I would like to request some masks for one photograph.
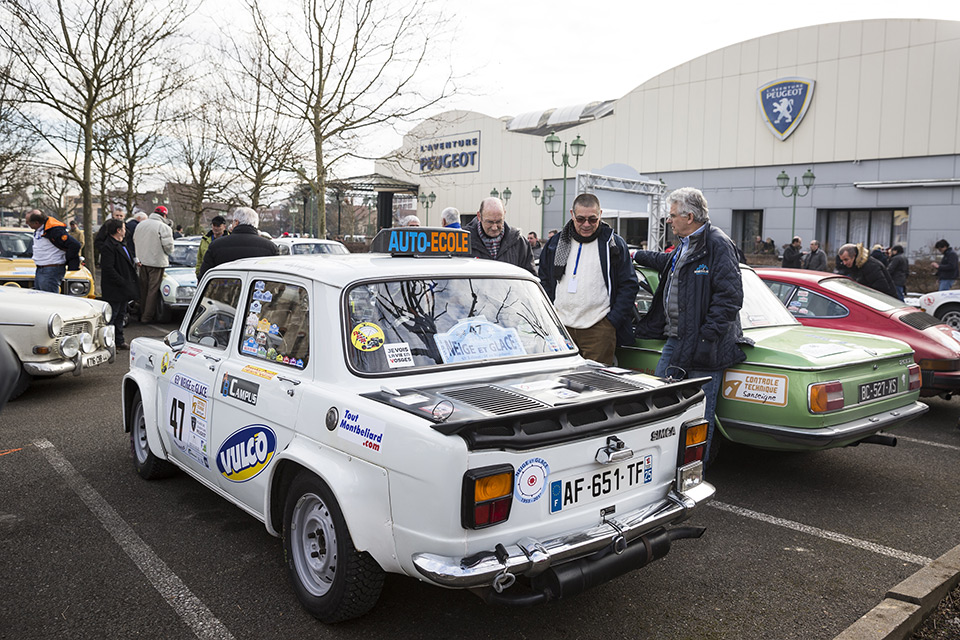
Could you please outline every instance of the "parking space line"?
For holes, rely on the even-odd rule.
[[[203,640],[233,640],[233,636],[226,627],[189,589],[180,579],[132,529],[97,491],[82,477],[65,457],[57,451],[53,444],[44,438],[33,442],[49,462],[100,521],[103,526],[146,577],[167,603],[171,606],[197,637]]]
[[[903,440],[909,442],[918,443],[947,449],[960,451],[960,446],[946,444],[918,439],[904,436],[897,434],[894,436],[899,440]]]
[[[800,532],[894,558],[911,564],[924,565],[929,564],[933,559],[858,539],[838,533],[814,527],[793,521],[784,519],[728,504],[716,501],[712,501],[707,505],[727,512],[794,530]]]

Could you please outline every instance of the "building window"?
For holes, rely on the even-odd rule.
[[[868,249],[877,244],[887,247],[897,244],[907,245],[909,214],[907,209],[854,209],[850,210],[817,210],[817,236],[823,249],[829,254],[835,254],[843,244],[849,243],[856,244],[861,243]]]
[[[762,253],[763,210],[732,210],[732,239],[744,253]],[[757,237],[761,237],[761,243],[757,244]]]

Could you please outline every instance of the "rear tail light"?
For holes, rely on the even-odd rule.
[[[813,384],[809,386],[808,400],[809,410],[813,413],[823,413],[844,408],[844,398],[842,384],[838,381]]]
[[[919,365],[915,364],[908,365],[909,381],[908,389],[911,390],[919,389],[922,383],[921,378],[921,369]]]
[[[680,441],[681,445],[678,455],[678,466],[683,466],[695,461],[703,461],[706,450],[706,445],[708,433],[708,424],[703,418],[685,423],[681,426]]]
[[[461,523],[465,529],[481,529],[508,520],[513,499],[514,471],[512,465],[498,465],[495,466],[469,470],[464,474],[462,488],[462,500]]]

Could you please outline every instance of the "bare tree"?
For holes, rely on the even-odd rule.
[[[238,189],[244,202],[255,209],[260,207],[269,191],[278,188],[291,181],[294,167],[301,166],[305,161],[303,140],[304,134],[302,122],[282,114],[276,99],[278,92],[272,84],[273,78],[265,69],[266,54],[261,43],[255,41],[251,47],[243,42],[232,41],[227,53],[238,70],[221,66],[221,95],[218,101],[217,136],[229,154],[229,169],[239,174]]]
[[[164,49],[178,33],[188,12],[187,0],[5,0],[0,6],[0,48],[10,51],[15,61],[12,77],[13,86],[23,92],[25,103],[37,109],[30,116],[36,130],[62,159],[80,187],[83,203],[83,218],[86,236],[85,251],[88,264],[93,264],[92,218],[92,179],[94,148],[94,128],[107,114],[106,109],[134,77],[135,70],[157,66],[165,56]],[[70,152],[61,147],[61,137],[49,135],[47,123],[66,122],[78,132],[82,162],[80,167],[70,161]]]
[[[9,59],[0,64],[0,194],[7,195],[14,193],[26,187],[31,180],[30,162],[33,158],[34,150],[38,141],[36,136],[23,121],[18,107],[23,98],[21,91],[10,83],[11,62]]]
[[[430,0],[412,0],[390,3],[367,0],[302,0],[299,28],[292,28],[288,18],[278,25],[270,19],[277,14],[274,5],[265,13],[256,0],[248,0],[257,39],[267,54],[265,65],[270,81],[267,87],[274,93],[280,113],[303,122],[311,136],[312,170],[297,168],[300,179],[309,183],[319,203],[317,215],[319,235],[326,235],[325,190],[331,172],[340,160],[358,153],[358,136],[362,133],[412,118],[437,105],[453,92],[450,74],[434,88],[424,89],[419,84],[435,39],[446,33],[438,26],[442,21]]]
[[[180,119],[174,128],[173,181],[177,184],[174,196],[178,207],[192,216],[192,230],[200,233],[202,215],[210,208],[210,203],[223,197],[228,191],[236,177],[225,172],[229,153],[217,139],[214,112],[217,106],[204,103]]]

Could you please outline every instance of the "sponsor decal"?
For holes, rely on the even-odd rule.
[[[167,370],[172,368],[170,360],[170,353],[165,353],[162,357],[160,371],[161,369],[161,374],[166,374]]]
[[[784,407],[787,403],[788,381],[788,376],[736,370],[727,370],[724,374],[722,389],[722,394],[725,399]]]
[[[520,340],[517,330],[513,327],[505,328],[490,322],[483,316],[474,316],[460,321],[447,332],[435,334],[435,342],[444,363],[448,364],[514,356],[524,356],[526,352]]]
[[[385,422],[368,417],[364,418],[360,414],[345,410],[336,434],[341,438],[353,442],[370,450],[380,452],[383,442]]]
[[[251,405],[256,406],[259,392],[259,385],[253,382],[238,378],[225,373],[222,380],[221,389],[221,395],[225,397],[230,397]]]
[[[388,367],[392,368],[413,367],[414,363],[411,351],[407,342],[400,343],[392,343],[384,345],[384,351],[387,358]]]
[[[709,269],[706,264],[700,264],[694,271],[694,275],[709,275]]]
[[[173,384],[200,396],[208,396],[208,388],[206,384],[179,373],[174,375],[173,380]]]
[[[247,365],[242,368],[241,371],[264,379],[269,380],[278,375],[277,372],[272,371],[251,365]]]
[[[217,467],[223,477],[232,482],[245,482],[255,477],[267,467],[275,454],[277,442],[275,433],[266,425],[256,424],[241,428],[226,439],[220,447],[217,456]]]
[[[381,348],[385,341],[384,331],[376,324],[367,322],[363,322],[356,325],[352,330],[350,336],[353,346],[357,349],[363,351],[375,351]]]
[[[782,141],[788,137],[796,130],[806,113],[812,100],[815,82],[811,79],[799,77],[788,77],[778,79],[764,85],[757,90],[758,103],[764,122],[773,135]]]
[[[538,501],[545,491],[550,472],[548,463],[540,457],[529,459],[520,465],[515,473],[516,485],[515,498],[522,503],[529,504]]]

